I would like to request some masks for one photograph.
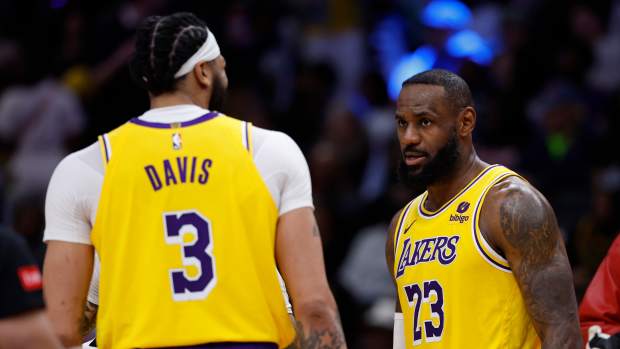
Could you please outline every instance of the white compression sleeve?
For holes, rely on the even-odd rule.
[[[393,343],[393,349],[405,349],[404,328],[404,320],[403,313],[394,313],[394,320]]]

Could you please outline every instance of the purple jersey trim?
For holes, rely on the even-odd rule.
[[[438,210],[434,212],[430,212],[430,214],[424,213],[424,204],[428,196],[426,196],[420,201],[419,208],[419,212],[423,217],[428,218],[436,216],[447,208],[458,198],[470,188],[481,178],[492,169],[500,165],[491,165],[485,169],[473,180],[463,189],[459,193],[446,203]]]
[[[109,163],[110,159],[109,144],[108,145],[106,134],[105,134],[101,136],[103,142],[106,159],[106,163]]]
[[[167,123],[151,122],[140,119],[136,117],[129,120],[129,122],[139,125],[149,127],[156,128],[160,128],[167,129],[172,128],[172,123]],[[194,119],[180,123],[180,127],[185,127],[194,125],[203,122],[210,120],[219,115],[219,112],[213,111]]]
[[[274,343],[213,343],[211,344],[205,344],[189,346],[184,346],[161,348],[164,349],[278,349],[278,346]]]
[[[407,204],[403,211],[402,216],[395,234],[394,241],[395,245],[394,246],[394,251],[395,257],[397,251],[399,240],[403,225],[407,217],[409,211],[415,200],[414,198],[408,205]]]
[[[506,271],[511,271],[511,268],[503,265],[499,263],[489,255],[483,247],[478,237],[478,231],[477,227],[478,223],[478,211],[482,204],[484,200],[482,198],[476,206],[474,213],[474,220],[473,224],[474,234],[474,239],[477,246],[487,260],[499,268]],[[496,179],[491,185],[495,184],[504,179],[514,175],[509,173],[510,174],[505,174]],[[482,232],[479,233],[482,235]]]
[[[245,122],[245,141],[246,147],[249,152],[250,148],[249,133],[250,132],[249,127],[249,123],[247,122]]]

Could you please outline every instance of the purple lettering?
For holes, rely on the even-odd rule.
[[[179,176],[181,183],[186,183],[187,163],[187,157],[177,157],[176,159],[177,161]],[[182,163],[181,161],[182,158]]]
[[[144,168],[152,186],[154,191],[159,191],[162,187],[162,183],[154,166],[153,165],[149,165],[144,167]]]
[[[435,243],[432,260],[436,260],[439,253],[440,257],[439,259],[441,263],[441,253],[442,249],[446,244],[448,240],[448,238],[443,236],[439,236],[436,241]]]
[[[191,183],[194,183],[195,176],[196,162],[196,157],[192,157],[191,173],[190,180]]]
[[[177,181],[176,179],[170,163],[166,158],[163,162],[165,177],[165,182],[166,186],[169,186],[171,182],[172,182],[177,185]]]
[[[398,277],[402,275],[408,263],[407,263],[410,253],[411,246],[410,244],[410,240],[409,238],[404,241],[403,246],[403,251],[399,260],[398,265],[396,277]],[[394,266],[389,266],[392,267]]]
[[[432,238],[431,239],[427,239],[423,240],[424,246],[424,247],[420,256],[420,258],[417,263],[429,262],[431,260],[432,254],[430,253],[435,241],[435,240],[436,239]]]
[[[213,162],[209,159],[204,159],[201,168],[203,173],[198,176],[198,182],[201,184],[205,184],[208,180],[209,175],[208,168],[210,168]]]
[[[419,240],[415,242],[415,246],[413,255],[411,259],[408,264],[409,265],[416,265],[418,262],[420,258],[420,246],[423,244],[424,240]]]
[[[456,244],[457,244],[459,240],[459,236],[454,236],[450,237],[447,244],[447,248],[444,248],[439,256],[439,262],[445,265],[451,263],[456,257]],[[446,252],[451,251],[448,253]]]

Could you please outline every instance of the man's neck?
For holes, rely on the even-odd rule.
[[[150,96],[150,107],[151,109],[167,107],[178,105],[189,104],[193,104],[201,107],[208,110],[208,105],[205,105],[205,103],[201,103],[199,99],[192,96],[181,91],[174,91],[176,92],[165,93],[155,96]]]
[[[443,178],[439,181],[431,185],[427,188],[428,194],[424,204],[424,208],[430,211],[434,211],[440,208],[453,197],[457,194],[488,165],[479,158],[473,149],[470,153],[463,156],[461,160],[457,163],[451,175]]]

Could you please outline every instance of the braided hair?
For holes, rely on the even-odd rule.
[[[132,77],[137,84],[149,91],[152,95],[157,95],[174,90],[178,81],[184,77],[174,78],[175,74],[184,63],[203,45],[209,34],[206,24],[192,13],[181,12],[166,16],[152,16],[145,19],[136,33],[135,51],[129,64]]]

